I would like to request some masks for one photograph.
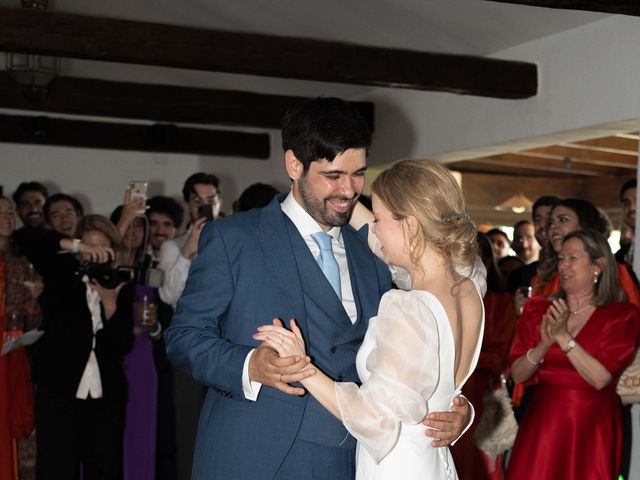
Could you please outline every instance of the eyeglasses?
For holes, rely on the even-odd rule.
[[[217,204],[220,200],[220,194],[216,193],[217,194],[207,197],[203,198],[198,196],[192,196],[189,201],[189,204],[197,208],[204,205],[213,205]]]
[[[524,244],[526,240],[528,242],[533,242],[535,239],[535,237],[530,235],[525,236],[519,237],[516,240],[517,243]]]

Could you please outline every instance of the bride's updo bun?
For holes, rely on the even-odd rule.
[[[416,265],[424,252],[427,244],[450,260],[452,266],[472,269],[477,255],[476,227],[466,210],[464,198],[461,189],[453,175],[444,167],[432,161],[416,160],[404,160],[396,163],[389,169],[382,172],[373,182],[372,191],[386,206],[397,221],[412,216],[416,218],[419,230],[411,236],[405,229],[411,248],[411,259]]]

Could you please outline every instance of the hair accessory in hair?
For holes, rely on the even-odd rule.
[[[446,224],[460,224],[471,221],[471,215],[465,211],[460,213],[456,213],[446,217],[442,217],[441,223]]]

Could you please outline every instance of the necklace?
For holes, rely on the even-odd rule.
[[[570,312],[572,315],[576,315],[584,311],[588,308],[592,306],[591,304],[587,304],[587,305],[577,310],[570,311]]]

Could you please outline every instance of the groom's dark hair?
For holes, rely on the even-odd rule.
[[[367,124],[360,112],[351,104],[339,98],[327,97],[318,97],[293,106],[286,111],[282,124],[282,143],[284,151],[292,150],[298,159],[303,165],[306,173],[311,162],[325,159],[332,161],[338,155],[351,148],[358,148],[368,149],[371,142],[371,133]]]

